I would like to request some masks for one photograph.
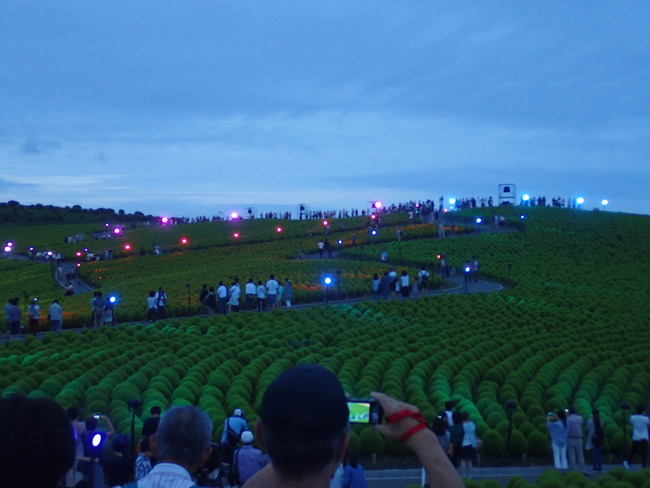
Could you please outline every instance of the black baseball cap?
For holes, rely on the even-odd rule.
[[[261,409],[261,420],[266,429],[288,439],[315,441],[335,436],[345,429],[349,420],[349,412],[347,404],[347,398],[339,381],[335,375],[324,367],[313,364],[303,364],[284,371],[269,385],[263,397]]]

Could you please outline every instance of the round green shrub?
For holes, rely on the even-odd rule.
[[[489,455],[497,456],[502,454],[504,450],[505,445],[503,437],[496,430],[492,429],[488,429],[483,435],[483,452]]]
[[[541,458],[546,458],[550,453],[550,446],[549,441],[549,437],[536,430],[527,436],[528,452],[529,455]]]
[[[359,437],[361,445],[360,448],[360,452],[363,454],[383,454],[384,450],[384,443],[383,439],[379,433],[372,429],[366,427],[361,433]]]

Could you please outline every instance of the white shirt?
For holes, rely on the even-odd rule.
[[[49,312],[50,316],[50,320],[61,320],[62,316],[62,309],[60,305],[55,303],[53,303],[50,307]]]
[[[261,299],[264,299],[266,296],[266,290],[264,286],[265,285],[258,285],[257,288],[257,297]]]
[[[640,414],[630,415],[630,422],[632,425],[632,440],[635,441],[644,440],[648,440],[649,437],[648,432],[648,428],[650,424],[650,420],[648,416]]]
[[[408,287],[409,285],[409,276],[407,275],[403,275],[400,277],[401,281],[401,286],[404,287]]]
[[[233,285],[230,289],[230,298],[229,303],[232,305],[237,305],[239,304],[240,294],[240,290],[239,285]]]
[[[148,475],[137,482],[138,488],[189,488],[195,485],[188,471],[184,468],[178,465],[169,463],[158,463]]]
[[[267,282],[266,286],[267,292],[270,295],[276,295],[278,290],[279,285],[277,281],[275,279],[271,279]]]
[[[228,294],[228,291],[225,285],[222,285],[217,288],[217,293],[219,298],[227,298]]]
[[[254,295],[256,292],[256,287],[254,283],[252,282],[248,282],[245,286],[245,294],[250,295]]]

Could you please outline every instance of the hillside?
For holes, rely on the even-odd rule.
[[[370,274],[384,269],[376,258],[383,247],[389,251],[389,264],[414,270],[437,263],[437,254],[446,253],[452,266],[458,268],[473,255],[479,256],[482,276],[509,284],[503,292],[486,295],[460,295],[359,303],[261,314],[252,312],[86,330],[4,343],[0,363],[0,389],[6,394],[13,391],[54,397],[65,406],[80,405],[86,413],[107,411],[124,432],[131,419],[125,401],[135,397],[143,399],[145,412],[152,405],[197,404],[214,419],[216,435],[228,411],[241,406],[255,419],[265,387],[283,369],[302,362],[317,362],[333,370],[350,393],[361,396],[378,389],[418,405],[430,421],[450,398],[476,422],[486,457],[502,455],[508,426],[507,400],[515,400],[510,454],[538,460],[548,459],[549,451],[545,412],[573,404],[585,418],[597,406],[605,423],[605,453],[612,456],[620,453],[626,412],[618,408],[622,401],[634,405],[650,400],[649,328],[650,304],[649,260],[645,250],[650,239],[650,217],[541,208],[528,209],[522,221],[517,208],[498,209],[518,231],[492,234],[488,226],[471,235],[439,239],[434,226],[409,222],[407,216],[390,216],[375,242],[362,223],[344,222],[344,229],[327,235],[334,242],[340,237],[345,243],[339,259],[293,260],[300,245],[313,247],[323,235],[322,222],[283,223],[283,235],[244,242],[228,243],[227,227],[202,228],[197,249],[176,249],[162,256],[131,256],[111,261],[101,273],[118,283],[117,270],[125,274],[119,286],[126,297],[131,287],[142,290],[166,276],[175,277],[177,288],[184,291],[186,273],[202,273],[209,260],[218,263],[213,281],[236,270],[243,279],[249,270],[289,272],[315,279],[326,269],[341,269],[353,283],[367,283]],[[364,452],[403,454],[401,446],[379,438],[373,431],[355,427],[352,442]],[[30,275],[33,263],[21,263],[10,271],[14,278],[37,281]],[[155,229],[157,240],[166,235],[171,241],[189,233],[189,228]],[[481,209],[454,216],[455,222],[471,222]],[[123,271],[125,263],[144,263],[134,275]],[[395,243],[395,228],[404,227],[404,241]],[[177,259],[179,268],[167,276],[160,270],[174,267]],[[359,238],[354,248],[348,237],[354,233]],[[265,225],[278,223],[259,221],[260,233]]]

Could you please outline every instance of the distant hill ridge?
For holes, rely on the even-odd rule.
[[[137,211],[133,214],[127,213],[123,210],[116,211],[110,208],[86,209],[78,205],[62,207],[41,204],[23,205],[13,199],[7,202],[0,202],[0,225],[27,225],[54,224],[66,224],[102,222],[108,220],[115,222],[154,221],[157,217]]]

